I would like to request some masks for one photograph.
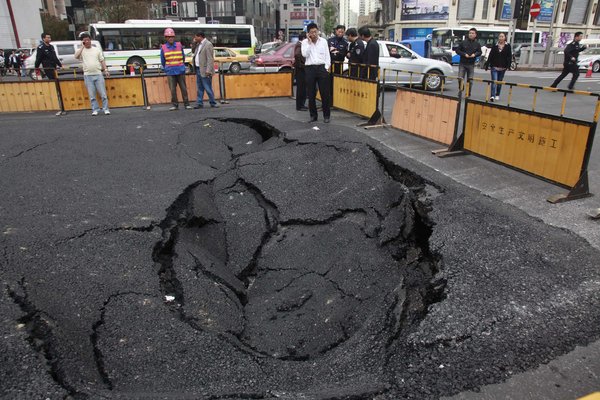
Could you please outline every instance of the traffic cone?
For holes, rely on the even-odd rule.
[[[585,77],[587,78],[591,78],[592,76],[593,70],[592,68],[593,62],[590,62],[587,68],[586,74]]]
[[[135,76],[135,70],[133,64],[130,64],[130,76]]]

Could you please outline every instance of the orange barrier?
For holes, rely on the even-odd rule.
[[[120,77],[118,78],[108,78],[105,81],[110,108],[126,107],[133,106],[144,106],[144,99],[142,87],[142,82],[140,77]],[[90,100],[83,80],[59,80],[61,97],[65,111],[80,110],[90,109]],[[98,96],[98,100],[101,105],[101,100]]]
[[[160,76],[144,77],[146,88],[148,103],[152,105],[171,103],[171,97],[170,90],[166,75],[162,75]],[[196,74],[188,74],[186,77],[186,84],[190,103],[191,102],[195,102],[197,98]],[[212,84],[215,99],[220,99],[220,93],[219,74],[213,75]],[[183,100],[179,88],[177,89],[178,99],[181,103]],[[203,99],[208,100],[206,93]]]
[[[448,145],[452,143],[456,136],[458,124],[458,115],[460,108],[460,100],[457,98],[406,88],[399,87],[396,94],[396,98],[392,112],[391,123],[393,127],[412,134],[432,140],[436,142]]]
[[[355,114],[370,118],[374,115],[377,110],[378,104],[378,82],[347,77],[339,75],[333,75],[333,107],[351,112]]]
[[[27,82],[1,83],[0,87],[0,112],[46,111],[59,110],[60,106],[55,82],[46,81],[40,82],[31,81]]]
[[[587,169],[596,123],[587,122],[556,116],[538,114],[530,111],[513,109],[506,107],[467,99],[464,122],[464,132],[459,146],[473,153],[481,155],[506,165],[532,174],[571,189],[567,196],[561,195],[547,199],[552,203],[589,196]]]
[[[236,99],[275,97],[292,97],[292,81],[293,77],[291,72],[275,72],[273,73],[264,73],[259,75],[250,73],[230,74],[223,74],[224,90],[224,96],[227,100]]]

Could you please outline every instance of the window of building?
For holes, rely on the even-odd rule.
[[[458,7],[457,20],[473,20],[475,16],[475,10],[476,0],[459,0]]]
[[[288,5],[287,4],[283,4],[283,9],[286,10],[288,9]]]
[[[484,0],[483,2],[482,19],[486,20],[488,17],[489,0]]]
[[[569,24],[585,24],[586,22],[590,4],[591,2],[588,0],[572,0],[567,2],[567,6],[563,22]]]

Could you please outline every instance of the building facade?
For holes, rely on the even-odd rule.
[[[280,5],[280,14],[281,28],[285,33],[284,40],[290,40],[295,37],[304,30],[306,25],[311,22],[316,22],[320,28],[322,25],[322,20],[320,14],[320,7],[318,7],[314,0],[281,0]]]
[[[40,0],[0,0],[0,49],[32,48],[39,44],[41,34],[43,30],[40,14]]]
[[[425,38],[435,27],[458,26],[473,26],[477,27],[492,26],[503,26],[508,30],[511,16],[510,0],[400,0],[394,22],[386,21],[385,34],[395,40]],[[562,47],[571,39],[576,31],[583,31],[586,38],[600,38],[600,10],[597,0],[542,0],[538,1],[542,8],[541,13],[538,18],[536,30],[542,32],[542,42],[546,38],[552,16],[554,11],[553,45]],[[516,11],[518,29],[533,29],[533,22],[529,17],[529,9],[531,5],[531,0],[523,0],[520,9]]]

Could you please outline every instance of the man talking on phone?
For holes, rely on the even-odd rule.
[[[323,111],[324,123],[330,123],[330,101],[331,97],[330,88],[330,76],[328,71],[331,65],[331,61],[328,44],[326,40],[319,36],[318,24],[312,23],[307,26],[307,38],[302,41],[301,48],[302,56],[306,58],[305,66],[307,97],[309,102],[310,122],[315,122],[318,118],[316,103],[316,95],[317,85],[320,93]]]

